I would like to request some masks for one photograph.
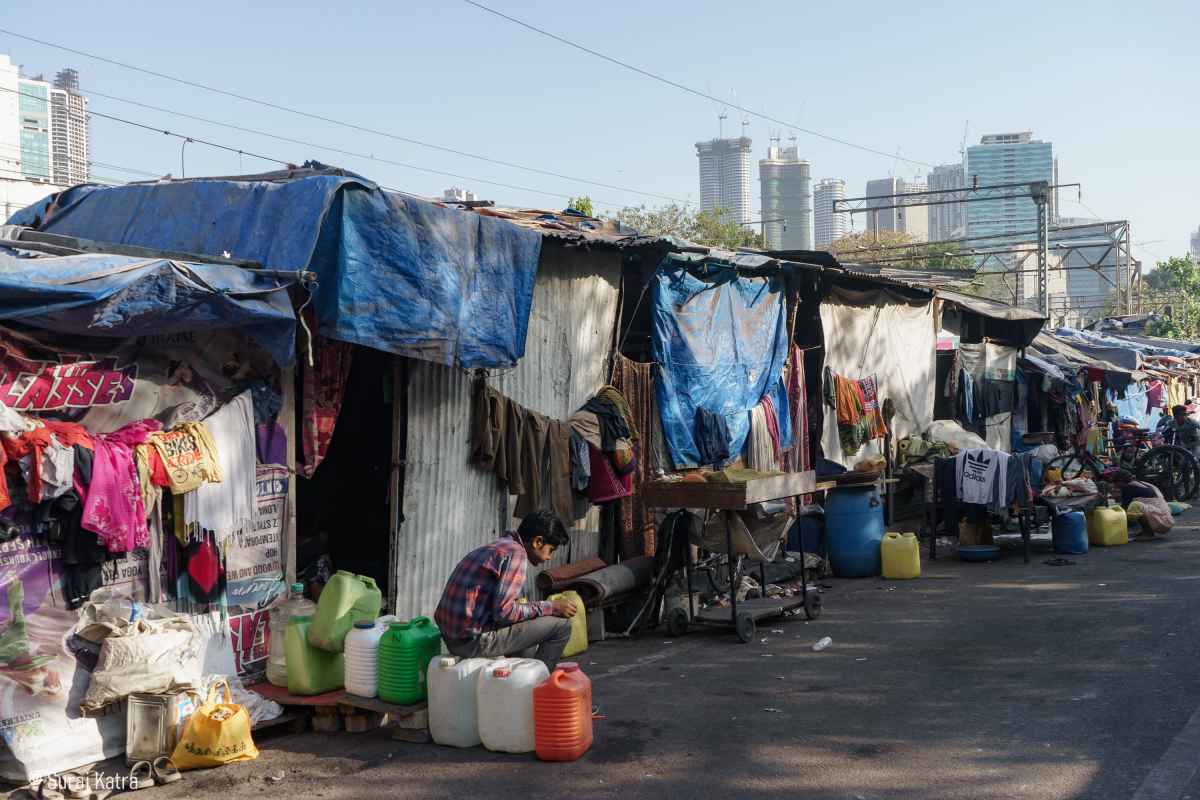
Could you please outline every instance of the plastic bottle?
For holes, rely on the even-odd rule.
[[[308,634],[312,620],[311,616],[295,616],[289,622],[285,633],[288,679],[287,688],[290,693],[296,695],[314,695],[340,688],[344,685],[344,653],[332,653],[313,647],[308,640]]]
[[[354,628],[346,635],[344,648],[345,664],[345,687],[347,692],[363,697],[372,698],[377,695],[378,687],[377,674],[379,641],[387,629],[388,624],[396,620],[395,616],[389,615],[375,620],[361,620],[356,622]]]
[[[386,702],[404,705],[416,704],[427,698],[427,671],[429,663],[441,653],[441,639],[439,631],[428,617],[417,617],[409,621],[389,623],[388,629],[381,637],[377,650],[377,688],[379,697]]]
[[[834,641],[828,636],[817,641],[812,647],[814,652],[819,652],[824,650],[831,646]]]
[[[499,752],[524,753],[533,751],[536,744],[532,693],[549,675],[546,665],[538,659],[513,658],[490,662],[480,671],[477,689],[477,707],[480,738],[485,748]]]
[[[345,638],[357,620],[374,619],[379,616],[382,600],[381,592],[372,578],[355,574],[344,570],[338,570],[323,589],[309,630],[310,644],[330,652],[343,652]]]
[[[298,582],[291,584],[289,592],[269,611],[269,655],[267,667],[267,679],[271,684],[282,687],[287,687],[286,652],[286,631],[288,622],[292,616],[311,616],[315,611],[316,605],[304,597],[304,585]]]
[[[535,750],[539,759],[546,761],[575,761],[591,747],[593,740],[592,709],[592,684],[576,662],[561,662],[549,678],[533,690],[535,730]]]
[[[452,656],[434,658],[428,666],[428,713],[430,734],[434,742],[443,745],[466,748],[480,744],[476,693],[480,671],[489,663],[489,659],[479,658],[462,659]]]

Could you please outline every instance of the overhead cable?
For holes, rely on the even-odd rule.
[[[23,34],[0,27],[0,33],[130,70],[298,116],[418,146],[511,168],[629,193],[666,200],[692,206],[691,201],[660,194],[560,173],[465,151],[391,132],[380,130],[288,106],[139,66]]]
[[[586,46],[502,12],[474,0],[462,0],[471,6],[539,34],[623,68],[685,92],[796,131],[845,146],[891,159],[932,168],[933,164],[915,159],[903,157],[896,153],[890,153],[856,143],[795,124],[791,122],[718,98],[708,93],[675,81]]]

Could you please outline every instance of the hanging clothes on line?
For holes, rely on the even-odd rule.
[[[785,469],[802,472],[811,470],[811,439],[804,357],[804,350],[794,345],[787,376],[787,392],[794,432],[791,445],[785,449]]]
[[[622,397],[629,411],[631,434],[636,434],[642,444],[638,449],[638,462],[631,479],[632,496],[621,501],[619,511],[624,537],[623,556],[628,557],[635,555],[654,555],[656,547],[655,537],[657,532],[652,515],[644,505],[642,488],[651,469],[651,455],[656,449],[653,443],[656,389],[653,364],[633,361],[618,353],[615,358],[612,384]]]
[[[91,483],[83,488],[76,483],[75,489],[85,498],[81,527],[96,533],[105,543],[110,553],[127,552],[148,546],[149,540],[147,515],[142,499],[138,474],[134,461],[133,447],[147,441],[151,433],[161,429],[161,423],[148,419],[129,424],[110,434],[100,434],[93,437],[94,453]]]
[[[310,478],[326,456],[333,435],[351,368],[353,345],[317,336],[313,338],[314,366],[302,365],[303,383],[301,419],[302,462],[297,465],[297,473]]]

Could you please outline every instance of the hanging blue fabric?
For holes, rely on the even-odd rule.
[[[729,427],[729,453],[741,453],[749,429],[748,412],[770,391],[779,411],[781,446],[791,442],[792,430],[786,394],[781,375],[787,352],[786,317],[782,281],[778,273],[759,277],[740,275],[731,264],[720,262],[696,265],[686,256],[667,256],[652,282],[653,355],[660,369],[657,391],[665,439],[676,468],[698,467],[702,463],[694,429],[697,411],[702,408],[723,416]]]

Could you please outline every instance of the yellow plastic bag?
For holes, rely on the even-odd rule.
[[[214,683],[204,704],[188,718],[182,735],[172,754],[172,760],[180,770],[213,767],[235,762],[255,759],[260,755],[251,737],[252,722],[248,713],[241,705],[233,703],[227,681]],[[218,689],[224,687],[224,703],[219,702]]]
[[[586,651],[588,644],[586,610],[581,597],[576,591],[570,590],[549,597],[550,602],[560,599],[570,602],[576,609],[576,615],[570,619],[571,625],[571,636],[563,652],[564,658]]]

